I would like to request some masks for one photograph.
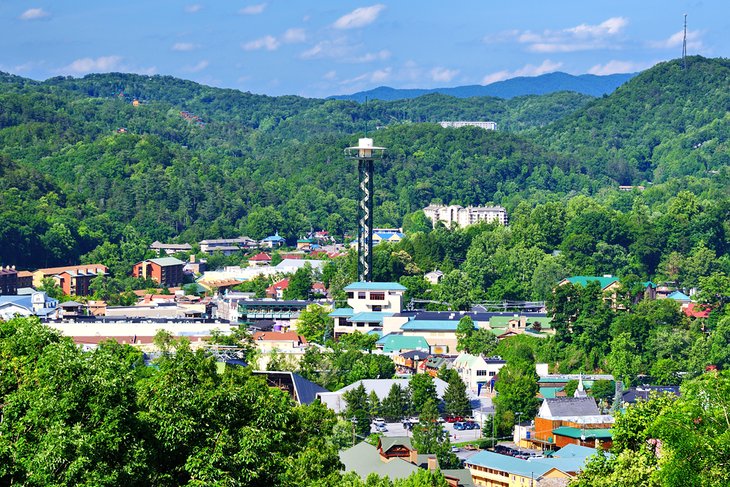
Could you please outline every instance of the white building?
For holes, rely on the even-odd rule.
[[[486,130],[496,130],[496,123],[491,121],[442,121],[438,123],[444,128],[457,128],[467,126],[473,126],[485,129]]]
[[[347,302],[350,308],[337,308],[329,316],[335,319],[335,337],[356,331],[364,333],[374,330],[382,330],[384,319],[392,316],[402,311],[402,301],[406,288],[398,283],[390,282],[357,282],[349,285],[344,288],[348,298]]]
[[[465,227],[480,222],[484,221],[488,223],[496,221],[505,226],[508,222],[506,209],[500,206],[488,207],[463,207],[459,205],[436,205],[432,204],[423,209],[426,216],[432,220],[434,227],[438,221],[443,221],[448,228],[453,222],[461,227]]]
[[[500,357],[490,357],[486,358],[465,353],[462,353],[453,361],[452,368],[456,370],[462,380],[470,391],[477,394],[483,391],[493,392],[494,380],[499,371],[507,362]]]

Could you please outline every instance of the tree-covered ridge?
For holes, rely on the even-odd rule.
[[[624,185],[644,181],[665,181],[670,178],[719,170],[730,163],[728,136],[730,129],[730,59],[708,59],[697,56],[687,57],[687,68],[678,60],[661,63],[633,78],[609,96],[598,99],[547,128],[541,139],[556,150],[571,153],[587,163],[591,174],[606,174]]]

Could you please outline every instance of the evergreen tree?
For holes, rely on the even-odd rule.
[[[446,413],[451,415],[470,416],[472,411],[469,399],[466,392],[466,386],[462,380],[457,375],[451,377],[449,381],[443,397],[444,403],[444,408]]]
[[[411,402],[411,409],[414,414],[420,415],[425,405],[429,400],[436,404],[438,403],[438,399],[435,385],[432,377],[428,374],[414,374],[409,381],[409,385]]]
[[[393,422],[402,420],[407,414],[409,407],[408,391],[402,388],[397,384],[393,384],[387,396],[383,400],[381,406],[381,413],[386,421]]]
[[[294,300],[298,299],[303,300],[308,299],[310,296],[313,283],[312,273],[312,269],[310,265],[306,264],[304,267],[298,268],[289,280],[289,285],[284,291],[283,295],[284,299],[289,299]]]
[[[377,395],[373,389],[368,396],[368,409],[371,420],[381,415],[381,404],[379,399]]]
[[[437,407],[435,401],[429,398],[424,405],[422,411],[418,424],[413,427],[412,446],[421,454],[436,454],[438,459],[440,468],[445,469],[458,467],[459,461],[457,457],[451,451],[451,445],[448,433],[438,420],[439,416]]]
[[[361,382],[358,386],[342,394],[346,404],[344,415],[346,419],[352,421],[355,428],[356,434],[363,438],[368,436],[371,430],[370,423],[370,413],[367,392]]]

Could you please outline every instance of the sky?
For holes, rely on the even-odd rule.
[[[730,57],[730,0],[525,0],[497,1],[481,0],[384,0],[380,1],[318,0],[124,0],[0,0],[0,70],[38,80],[60,75],[78,77],[97,72],[128,72],[176,76],[209,85],[271,95],[289,94],[316,97],[352,93],[381,86],[400,88],[429,88],[491,83],[518,76],[534,76],[550,72],[606,74],[641,71],[661,61],[681,57],[684,13],[688,14],[687,53],[713,57]]]

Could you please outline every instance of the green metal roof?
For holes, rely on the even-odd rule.
[[[588,276],[573,276],[566,279],[574,285],[586,286],[590,282],[594,281],[598,281],[602,289],[604,289],[610,285],[620,280],[616,277]]]
[[[344,288],[345,291],[406,291],[407,287],[395,282],[354,282]]]
[[[383,337],[375,343],[383,346],[383,352],[387,353],[421,349],[428,350],[429,346],[426,340],[420,336],[407,336],[394,334],[390,334]]]
[[[372,473],[382,477],[387,477],[391,479],[403,479],[408,477],[420,468],[400,458],[391,459],[388,463],[381,460],[379,453],[375,447],[365,442],[361,442],[353,447],[340,452],[339,457],[345,468],[346,472],[354,472],[364,480]]]
[[[354,312],[355,311],[351,308],[336,308],[336,309],[327,315],[330,317],[349,317],[353,316]]]
[[[584,438],[611,439],[612,435],[611,429],[607,429],[603,428],[599,429],[583,429],[574,427],[562,426],[553,430],[553,434],[564,436],[576,439],[580,439],[582,435]]]
[[[556,393],[561,391],[565,388],[563,387],[541,387],[539,390],[540,394],[545,398],[547,398],[551,399],[556,397]]]
[[[164,267],[165,266],[179,265],[183,265],[186,263],[174,257],[163,257],[159,258],[149,259],[149,261]]]

